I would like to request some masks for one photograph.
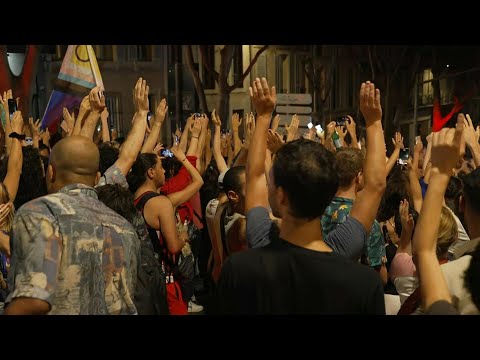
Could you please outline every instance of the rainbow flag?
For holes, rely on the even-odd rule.
[[[84,96],[93,88],[98,85],[103,87],[103,82],[92,45],[69,45],[62,63],[62,65],[44,114],[41,125],[42,130],[48,127],[51,130],[55,129],[59,121],[62,117],[63,107],[66,107],[70,111],[81,103]]]

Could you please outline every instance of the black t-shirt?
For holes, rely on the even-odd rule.
[[[217,299],[220,313],[242,314],[385,314],[384,295],[381,282],[376,272],[372,269],[352,261],[335,253],[320,252],[299,247],[282,240],[264,247],[236,253],[229,257],[223,267],[218,286]]]

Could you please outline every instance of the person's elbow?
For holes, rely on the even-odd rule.
[[[180,241],[176,240],[174,244],[167,244],[168,251],[173,254],[175,255],[181,252],[183,246]]]

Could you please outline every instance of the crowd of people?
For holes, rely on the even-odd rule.
[[[164,98],[151,114],[147,81],[139,78],[134,89],[135,112],[126,138],[110,131],[103,89],[95,86],[76,109],[64,109],[62,122],[54,134],[18,111],[10,111],[11,89],[0,95],[5,120],[0,129],[1,172],[0,201],[0,312],[7,314],[98,314],[185,315],[190,313],[219,314],[479,314],[480,304],[480,172],[480,128],[475,129],[469,115],[458,114],[456,128],[446,128],[416,140],[414,150],[399,162],[400,153],[405,151],[402,134],[396,132],[389,157],[382,125],[381,92],[369,81],[361,84],[358,99],[362,118],[356,119],[349,115],[344,122],[332,121],[324,128],[300,129],[298,116],[293,116],[283,135],[279,127],[280,117],[275,115],[276,91],[265,78],[255,79],[249,90],[255,112],[243,117],[233,113],[228,133],[226,123],[214,110],[211,114],[193,113],[173,135],[170,149],[158,143],[168,108]]]

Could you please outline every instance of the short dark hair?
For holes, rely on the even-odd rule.
[[[463,193],[466,201],[471,209],[476,213],[480,214],[480,167],[475,170],[463,178]]]
[[[151,153],[141,153],[137,158],[130,171],[127,176],[127,181],[129,185],[129,188],[132,193],[135,193],[138,189],[147,179],[146,174],[148,169],[154,167],[157,163],[158,155]]]
[[[123,217],[131,223],[133,222],[133,219],[137,212],[137,211],[133,203],[134,201],[132,193],[120,185],[116,184],[108,184],[96,188],[97,194],[100,201]]]
[[[281,147],[277,154],[272,166],[274,178],[275,186],[283,188],[287,195],[289,200],[291,214],[296,217],[310,220],[322,216],[327,206],[329,205],[338,189],[339,182],[335,156],[322,145],[316,142],[302,138],[298,140],[290,142]]]
[[[385,192],[382,197],[377,214],[377,219],[380,223],[386,221],[395,215],[395,213],[398,209],[401,201],[407,199],[411,203],[410,199],[409,190],[409,184],[408,179],[404,173],[397,170],[393,175],[388,178]]]
[[[103,143],[98,146],[100,156],[99,167],[99,171],[103,177],[106,170],[112,166],[118,159],[119,155],[119,151],[109,143]]]
[[[48,150],[49,155],[50,153],[50,148],[46,145],[42,143],[40,143],[39,146],[39,151],[46,150]]]
[[[238,194],[242,191],[241,190],[240,178],[243,173],[244,175],[246,170],[245,166],[237,166],[229,169],[226,173],[223,179],[223,188],[225,193],[228,194],[229,191],[233,191]]]
[[[360,149],[352,148],[342,148],[335,153],[339,182],[339,187],[345,187],[350,186],[353,180],[363,168],[363,155]]]

